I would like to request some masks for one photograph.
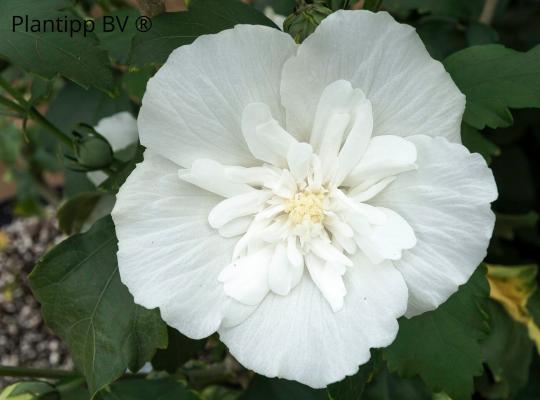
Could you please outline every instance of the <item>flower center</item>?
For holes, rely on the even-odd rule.
[[[179,178],[224,197],[209,213],[207,222],[225,238],[239,237],[232,252],[232,262],[225,267],[218,277],[227,295],[245,305],[254,306],[260,303],[269,291],[279,295],[287,295],[303,278],[305,269],[335,312],[342,308],[347,291],[343,277],[348,268],[353,268],[357,251],[374,263],[400,259],[403,250],[412,248],[416,242],[414,232],[404,219],[391,210],[373,205],[370,201],[392,183],[398,174],[415,169],[416,149],[413,144],[397,136],[387,135],[372,136],[373,120],[371,104],[360,89],[354,89],[348,81],[335,81],[324,90],[318,105],[308,143],[290,134],[272,115],[270,108],[263,103],[251,103],[244,109],[241,128],[247,146],[259,164],[254,166],[224,165],[209,159],[197,159],[189,170],[179,170]]]
[[[317,223],[322,223],[324,219],[324,204],[325,194],[321,191],[313,191],[307,188],[307,190],[296,193],[292,198],[286,201],[285,208],[285,212],[289,214],[289,220],[296,225],[306,222]]]

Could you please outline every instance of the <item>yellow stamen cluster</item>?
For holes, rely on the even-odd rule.
[[[306,220],[315,223],[321,223],[324,218],[324,193],[318,192],[313,192],[309,190],[296,193],[291,199],[287,200],[285,207],[285,212],[289,214],[290,220],[295,224],[300,224]]]

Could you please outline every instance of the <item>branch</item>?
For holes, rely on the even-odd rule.
[[[493,19],[495,11],[496,11],[498,0],[485,0],[483,9],[479,18],[479,22],[483,23],[487,25],[490,25]]]
[[[54,369],[48,369],[30,368],[20,367],[0,366],[0,376],[23,377],[46,378],[55,379],[81,377],[76,371],[69,371]]]
[[[31,106],[17,90],[11,86],[9,82],[8,82],[0,76],[0,86],[16,100],[17,100],[18,104],[0,95],[0,104],[1,104],[17,112],[27,116],[35,122],[39,124],[53,134],[63,143],[68,146],[74,145],[72,139],[58,128],[42,115],[35,107]]]
[[[141,14],[149,17],[153,17],[166,11],[165,0],[137,0]]]

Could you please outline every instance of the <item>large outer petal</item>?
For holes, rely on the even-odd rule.
[[[418,134],[447,137],[451,141],[460,142],[460,122],[464,109],[465,99],[444,69],[441,63],[432,59],[412,26],[397,23],[387,12],[374,13],[367,11],[339,11],[326,18],[312,35],[306,39],[300,47],[296,56],[288,60],[284,67],[281,90],[283,103],[287,114],[287,129],[298,137],[306,139],[311,129],[317,104],[321,94],[327,85],[339,79],[349,80],[353,87],[361,89],[372,103],[374,116],[374,135],[391,135],[406,136]]]
[[[387,207],[399,213],[412,227],[417,237],[417,245],[410,250],[404,252],[402,258],[394,263],[406,280],[409,290],[409,306],[406,315],[410,317],[436,308],[457,290],[458,286],[466,282],[485,256],[488,244],[493,230],[495,218],[489,204],[497,198],[497,190],[492,172],[479,154],[472,154],[462,145],[449,142],[442,138],[432,138],[425,136],[415,136],[407,138],[416,145],[418,156],[418,169],[398,175],[397,179],[369,202],[374,205]]]
[[[144,161],[138,165],[121,188],[112,214],[119,243],[118,260],[121,279],[133,295],[136,303],[149,308],[159,307],[165,321],[188,336],[196,338],[205,337],[216,331],[222,320],[224,307],[229,303],[218,280],[219,273],[229,263],[236,240],[222,238],[207,222],[208,212],[223,198],[178,179],[178,166],[164,158],[146,150]]]
[[[339,312],[334,313],[329,304],[306,272],[300,284],[285,297],[270,293],[251,316],[242,323],[232,328],[219,328],[220,336],[231,352],[244,366],[266,376],[296,380],[316,388],[320,388],[355,373],[360,365],[370,358],[369,348],[387,346],[394,340],[398,329],[397,318],[405,313],[407,301],[407,288],[400,273],[388,262],[377,265],[372,264],[364,257],[357,253],[354,266],[349,268],[343,279],[347,290],[344,306]]]
[[[260,26],[240,25],[232,29],[223,31],[217,34],[201,36],[191,44],[176,49],[156,75],[149,81],[138,120],[138,124],[141,143],[150,149],[188,169],[194,160],[200,158],[209,158],[224,164],[239,165],[251,165],[255,162],[242,136],[241,119],[244,108],[248,103],[261,102],[269,106],[273,117],[281,123],[285,120],[280,102],[279,91],[283,64],[295,51],[296,45],[290,36],[276,29]]]

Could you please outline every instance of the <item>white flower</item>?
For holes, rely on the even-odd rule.
[[[114,153],[117,153],[128,148],[137,143],[138,139],[137,123],[134,117],[128,112],[120,112],[111,116],[101,119],[94,128],[94,130],[103,136],[109,143]],[[92,171],[87,173],[88,177],[97,187],[107,179],[107,174],[101,171]]]
[[[403,315],[410,317],[438,307],[467,280],[484,257],[495,220],[489,204],[497,195],[492,174],[479,154],[471,154],[460,143],[460,126],[465,100],[440,63],[432,59],[412,27],[396,23],[387,12],[345,11],[332,14],[298,47],[287,34],[267,27],[241,25],[214,35],[202,36],[190,45],[176,49],[148,85],[137,124],[146,155],[121,189],[113,215],[119,241],[118,259],[121,277],[138,303],[149,308],[159,307],[164,321],[194,339],[217,333],[241,364],[263,375],[297,380],[313,387],[323,387],[353,373],[371,357],[368,349],[390,345],[398,330],[397,318]]]

